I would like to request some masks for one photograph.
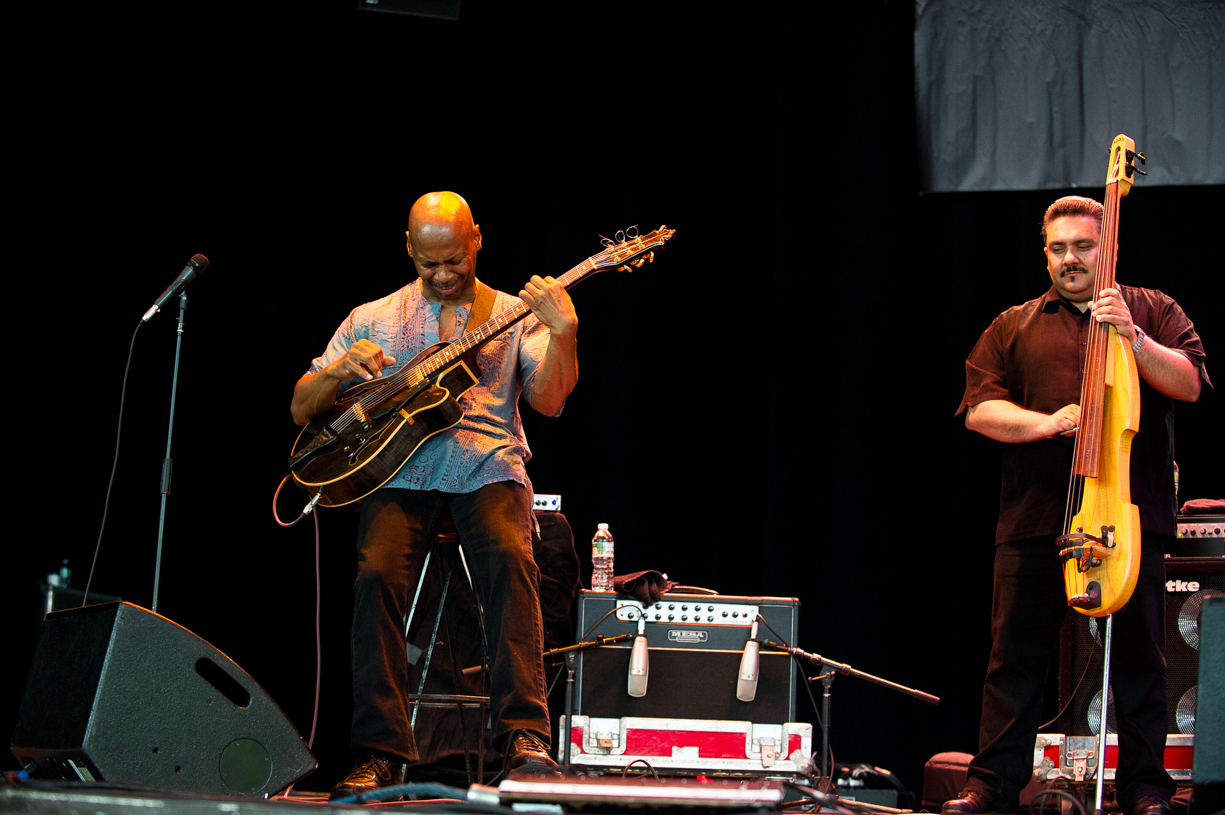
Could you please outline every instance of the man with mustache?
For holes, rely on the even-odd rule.
[[[1093,301],[1103,209],[1095,200],[1070,195],[1056,201],[1047,209],[1041,230],[1052,287],[1045,295],[1003,312],[982,335],[966,362],[967,386],[958,414],[967,409],[966,427],[1003,443],[1003,481],[996,538],[992,624],[993,645],[985,682],[978,754],[972,759],[964,791],[943,806],[943,815],[1017,812],[1019,794],[1033,773],[1032,760],[1048,666],[1057,649],[1061,626],[1068,609],[1056,538],[1063,530],[1074,435],[1079,423],[1081,378],[1086,362],[1088,331],[1091,321],[1112,324],[1133,349],[1140,381],[1141,423],[1131,447],[1131,500],[1139,507],[1142,535],[1140,578],[1130,601],[1115,614],[1111,676],[1120,745],[1116,779],[1117,799],[1123,811],[1143,815],[1169,815],[1174,783],[1162,765],[1167,726],[1164,648],[1164,548],[1177,532],[1173,466],[1173,402],[1198,400],[1203,386],[1210,387],[1201,340],[1179,305],[1160,291],[1122,286],[1103,289]]]
[[[551,277],[533,276],[518,296],[533,313],[489,342],[479,351],[480,381],[457,399],[465,414],[457,425],[427,439],[391,479],[361,501],[352,639],[354,714],[350,738],[354,761],[350,775],[331,791],[333,800],[404,782],[404,764],[417,761],[418,753],[410,725],[406,683],[408,671],[403,628],[410,595],[420,576],[422,559],[445,510],[449,512],[471,567],[487,621],[494,746],[505,752],[507,772],[556,772],[557,766],[548,755],[549,725],[542,664],[543,634],[530,534],[532,488],[524,467],[530,455],[516,405],[521,394],[540,414],[558,415],[577,381],[576,314],[566,289]],[[496,315],[519,302],[478,282],[474,272],[482,238],[466,201],[452,191],[424,194],[410,210],[406,248],[417,278],[394,294],[355,308],[295,387],[290,413],[300,426],[332,407],[345,388],[393,373],[434,342],[453,340],[477,326],[467,324],[475,311]]]

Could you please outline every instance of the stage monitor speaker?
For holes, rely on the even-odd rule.
[[[316,761],[279,707],[245,672],[218,650],[180,625],[125,601],[51,613],[44,618],[12,738],[11,750],[21,764],[37,763],[45,773],[75,780],[131,783],[218,793],[261,796],[278,792],[316,769]]]
[[[795,721],[795,698],[798,672],[790,655],[761,646],[756,693],[750,702],[737,699],[739,674],[753,619],[745,613],[754,607],[770,626],[760,625],[757,639],[783,638],[789,646],[797,642],[799,601],[794,598],[666,594],[660,603],[648,609],[645,631],[648,646],[646,692],[643,696],[628,695],[628,676],[633,640],[580,652],[576,677],[577,714],[609,718],[639,717],[744,721],[756,723],[785,723]],[[633,613],[615,614],[617,602],[633,602],[629,597],[612,593],[582,592],[579,599],[578,635],[581,640],[638,632]]]
[[[1204,597],[1212,591],[1225,591],[1225,561],[1221,558],[1171,558],[1166,560],[1166,639],[1168,734],[1196,734],[1198,673],[1201,656],[1199,614]],[[1064,629],[1059,672],[1060,707],[1071,701],[1059,723],[1060,732],[1072,736],[1094,735],[1100,717],[1102,636],[1105,621],[1071,612]],[[1112,698],[1107,721],[1108,734],[1117,732]]]

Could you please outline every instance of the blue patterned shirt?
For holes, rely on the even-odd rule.
[[[384,487],[468,493],[493,482],[513,480],[532,490],[524,465],[531,457],[517,407],[520,394],[531,392],[537,371],[548,348],[549,330],[532,314],[490,340],[477,354],[482,379],[457,399],[465,415],[457,425],[426,440]],[[397,361],[382,371],[386,377],[403,368],[419,352],[439,341],[440,303],[424,299],[419,278],[391,295],[355,308],[334,334],[323,355],[313,360],[308,373],[314,373],[343,357],[358,340],[368,339]],[[461,336],[470,312],[470,305],[456,307],[452,337]],[[518,298],[497,291],[492,313],[496,314],[519,303]],[[341,392],[366,380],[356,376],[341,385]]]

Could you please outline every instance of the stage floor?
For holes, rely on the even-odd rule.
[[[195,815],[235,813],[250,815],[288,815],[377,808],[382,811],[484,815],[519,812],[631,812],[641,814],[645,811],[728,815],[777,811],[806,800],[803,794],[779,780],[625,777],[608,775],[593,777],[579,775],[559,779],[503,781],[498,788],[474,786],[470,791],[447,788],[432,795],[454,790],[457,797],[361,804],[329,804],[325,793],[292,791],[287,795],[258,799],[116,784],[55,781],[32,781],[9,784],[0,789],[0,812],[46,815],[94,815],[147,815],[157,811]]]

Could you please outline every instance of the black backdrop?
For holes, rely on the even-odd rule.
[[[12,201],[9,369],[24,395],[9,422],[13,469],[3,578],[7,665],[0,733],[10,733],[39,620],[38,580],[67,557],[82,586],[101,520],[127,345],[136,319],[195,251],[213,264],[190,290],[159,611],[218,646],[263,684],[305,736],[310,731],[314,678],[312,525],[280,530],[268,511],[294,432],[287,410],[292,385],[352,306],[394,290],[411,276],[401,234],[409,206],[420,192],[447,187],[467,196],[482,227],[481,278],[512,292],[532,273],[560,273],[599,249],[598,237],[633,224],[678,228],[677,241],[640,273],[601,275],[573,291],[580,319],[581,382],[560,420],[525,415],[536,490],[559,493],[580,544],[604,520],[618,540],[618,571],[659,568],[678,580],[731,593],[801,597],[801,647],[943,697],[937,708],[846,677],[835,683],[834,757],[890,767],[917,793],[924,759],[941,750],[973,750],[988,642],[991,542],[998,482],[998,452],[955,420],[964,357],[994,314],[1047,288],[1036,226],[1053,192],[918,196],[914,139],[911,5],[887,1],[800,20],[758,6],[721,14],[598,2],[551,15],[519,5],[467,3],[459,23],[334,9],[215,9],[205,4],[57,11],[18,26],[34,50],[10,100]],[[175,318],[162,313],[136,339],[118,472],[93,588],[150,604]],[[1225,335],[1217,299],[1223,292],[1209,216],[1219,188],[1145,188],[1142,181],[1123,206],[1121,280],[1162,288],[1184,304],[1212,353]],[[347,769],[348,631],[354,514],[342,509],[322,512],[323,696],[315,751],[323,766],[305,786],[327,787]],[[1221,408],[1210,400],[1178,411],[1183,497],[1225,495],[1219,467]]]

